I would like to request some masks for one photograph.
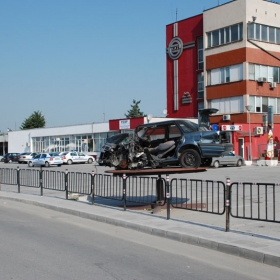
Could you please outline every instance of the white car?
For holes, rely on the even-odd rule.
[[[19,157],[18,163],[26,163],[31,159],[37,155],[39,153],[24,152],[26,153],[21,153],[20,155],[20,159]]]
[[[62,157],[63,163],[69,164],[76,163],[88,163],[90,164],[94,162],[95,160],[96,159],[92,156],[86,155],[83,153],[81,152],[72,151],[68,152],[64,152],[59,155]]]
[[[48,153],[42,153],[37,155],[33,158],[28,160],[28,165],[29,167],[36,166],[43,166],[48,167],[52,165],[62,166],[63,162],[60,155],[52,155]]]

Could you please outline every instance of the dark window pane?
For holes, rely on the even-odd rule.
[[[238,26],[237,24],[232,26],[231,27],[231,39],[232,43],[233,41],[237,41],[239,39],[238,36]]]

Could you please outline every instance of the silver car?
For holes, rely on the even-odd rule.
[[[245,162],[243,157],[238,155],[236,155],[232,152],[229,152],[228,154],[218,157],[213,157],[212,160],[211,166],[217,168],[221,166],[226,166],[230,165],[239,166],[245,165]]]
[[[29,158],[28,165],[29,167],[36,166],[43,166],[48,167],[52,165],[62,166],[63,162],[62,158],[58,155],[54,155],[47,153],[42,153],[37,155],[34,158],[30,159]]]

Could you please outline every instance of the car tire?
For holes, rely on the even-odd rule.
[[[32,162],[28,162],[28,166],[31,167],[33,167],[33,163]]]
[[[239,167],[242,166],[242,160],[238,160],[237,163],[238,168]]]
[[[93,159],[91,158],[89,158],[87,162],[88,164],[92,164],[93,163]]]
[[[49,162],[46,161],[45,163],[45,167],[49,167],[50,166]]]
[[[215,168],[219,168],[220,164],[219,161],[215,161],[213,164],[213,165]]]
[[[73,163],[71,159],[69,159],[68,161],[67,159],[67,164],[70,165]]]
[[[180,162],[181,167],[186,168],[197,168],[200,166],[201,162],[200,156],[198,152],[192,149],[188,149],[184,151],[183,151],[179,159],[179,164]]]

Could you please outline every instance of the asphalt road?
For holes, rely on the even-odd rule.
[[[34,280],[54,279],[92,279],[113,280],[129,279],[133,280],[142,279],[152,280],[163,279],[191,279],[225,279],[229,280],[234,279],[279,279],[279,268],[269,266],[195,246],[188,245],[154,236],[149,237],[145,234],[131,230],[76,217],[35,206],[7,200],[0,200],[0,248],[1,252],[0,259],[0,279]]]

